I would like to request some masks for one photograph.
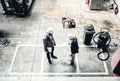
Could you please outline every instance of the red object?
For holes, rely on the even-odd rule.
[[[117,6],[114,11],[116,15],[117,15],[119,11],[118,6]]]
[[[88,0],[88,7],[90,4],[90,0]]]
[[[116,76],[120,76],[120,60],[114,69],[113,72],[114,72]]]
[[[118,49],[113,55],[111,61],[111,65],[114,77],[115,76],[119,76],[120,78],[120,49]]]

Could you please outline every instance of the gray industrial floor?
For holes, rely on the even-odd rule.
[[[106,27],[110,29],[110,33],[112,38],[112,40],[110,48],[110,52],[111,56],[116,50],[116,49],[120,47],[120,39],[119,35],[120,35],[119,31],[115,31],[119,29],[120,21],[114,14],[112,10],[110,11],[91,11],[89,10],[87,5],[84,0],[36,0],[36,2],[31,15],[29,17],[25,18],[19,18],[15,16],[8,16],[2,15],[3,13],[1,8],[0,13],[0,32],[3,38],[7,38],[11,41],[10,45],[1,50],[0,59],[0,81],[67,81],[65,80],[74,81],[87,81],[91,80],[96,81],[107,81],[105,80],[114,81],[119,81],[119,78],[113,77],[112,71],[111,68],[111,57],[106,61],[102,62],[97,58],[97,54],[99,51],[95,46],[95,45],[92,40],[92,45],[86,47],[83,43],[83,39],[84,27],[88,24],[93,24],[95,27],[96,32],[100,32],[100,28]],[[46,55],[43,48],[43,39],[47,29],[47,28],[52,27],[53,27],[55,31],[54,35],[57,45],[55,49],[55,54],[58,58],[59,59],[54,59],[52,60],[53,64],[51,66],[47,61]],[[75,34],[78,38],[79,45],[80,47],[79,51],[81,52],[76,55],[75,63],[75,66],[69,66],[70,60],[69,62],[70,56],[70,51],[67,38],[67,34],[71,33]],[[77,25],[76,28],[70,29],[67,28],[63,29],[62,22],[62,17],[69,17],[75,19]],[[116,48],[113,43],[117,43],[118,45]]]

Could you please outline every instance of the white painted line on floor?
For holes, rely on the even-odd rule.
[[[105,72],[109,75],[107,64],[105,61],[103,63],[105,68]]]
[[[41,66],[41,73],[34,73],[34,72],[29,72],[27,73],[25,72],[25,73],[17,73],[17,72],[11,72],[13,66],[13,63],[14,63],[17,54],[18,48],[19,46],[43,46],[43,45],[33,45],[31,44],[31,45],[30,44],[19,44],[16,46],[15,52],[14,52],[14,55],[12,60],[11,65],[9,70],[9,74],[11,74],[11,75],[108,75],[109,73],[108,73],[107,65],[105,61],[103,63],[105,68],[105,72],[91,72],[91,73],[84,72],[83,74],[82,72],[79,72],[79,64],[78,64],[78,57],[76,55],[77,73],[43,73],[43,70],[44,70],[44,54],[43,53],[42,62],[41,63],[42,63],[42,66]],[[80,47],[83,46],[83,47],[95,47],[95,46],[85,46],[85,45],[80,45]],[[58,47],[64,46],[64,45],[57,45]],[[104,57],[104,55],[103,56]],[[43,52],[44,53],[44,52]]]
[[[86,73],[88,72],[82,73],[30,73],[32,72],[24,73],[19,73],[13,72],[8,74],[13,75],[86,75],[84,76],[92,75],[90,76],[97,75],[108,75],[108,74],[104,72],[100,73],[99,72],[97,73],[98,72],[94,73],[95,72],[91,73]]]
[[[18,48],[20,46],[17,45],[15,49],[14,55],[10,66],[9,72],[10,74],[13,66],[13,64],[14,62],[17,54]]]
[[[19,41],[18,41],[19,44],[23,42]]]
[[[66,45],[67,47],[69,44],[69,42],[65,42],[63,43],[62,44],[62,45]]]
[[[36,47],[38,46],[42,46],[44,45],[40,45],[30,44],[18,44],[18,46],[32,46]]]
[[[22,35],[26,33],[22,32],[20,34]]]
[[[26,43],[30,44],[32,42],[29,41]]]
[[[18,46],[43,46],[43,45],[31,44],[18,44]],[[95,45],[89,45],[91,46],[83,45],[79,45],[79,47],[98,47]],[[69,47],[70,45],[63,44],[61,45],[55,45],[59,47],[65,46],[63,47]]]
[[[31,72],[25,73],[27,72],[23,73],[11,72],[13,73],[9,73],[9,74],[14,75],[78,75],[80,73],[37,73]]]
[[[18,46],[36,46],[34,47],[38,46],[42,46],[44,45],[40,45],[30,44],[18,44]],[[59,47],[66,46],[68,45],[66,45],[55,45]]]
[[[106,61],[103,61],[103,62],[105,69],[106,74],[109,74],[107,65]],[[105,58],[104,54],[102,54],[102,58]]]
[[[76,66],[77,70],[77,73],[80,73],[78,60],[78,55],[76,53],[76,64],[77,68]]]
[[[79,45],[79,47],[89,47],[87,48],[92,47],[97,47],[97,45],[87,45],[89,46],[85,45]]]
[[[41,67],[41,73],[45,72],[44,71],[44,58],[45,52],[43,52],[42,55]]]
[[[29,33],[31,35],[34,33]]]
[[[20,35],[32,35],[34,33],[25,32],[21,32]]]
[[[93,72],[89,73],[87,72],[81,73],[83,72],[79,73],[43,73],[43,75],[47,75],[45,74],[52,75],[107,75],[107,73],[103,72],[102,73],[98,72]]]

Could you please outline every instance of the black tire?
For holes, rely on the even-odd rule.
[[[99,60],[104,61],[108,60],[110,56],[109,52],[107,51],[105,52],[109,55],[107,57],[103,59],[104,58],[100,58],[100,54],[104,53],[106,53],[102,51],[98,53],[97,56]]]

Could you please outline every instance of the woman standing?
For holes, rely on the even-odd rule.
[[[69,34],[68,37],[68,39],[72,42],[70,43],[71,47],[70,45],[71,52],[71,56],[72,60],[71,59],[70,65],[74,65],[74,61],[76,53],[79,53],[79,47],[77,39],[77,37],[72,34]]]

